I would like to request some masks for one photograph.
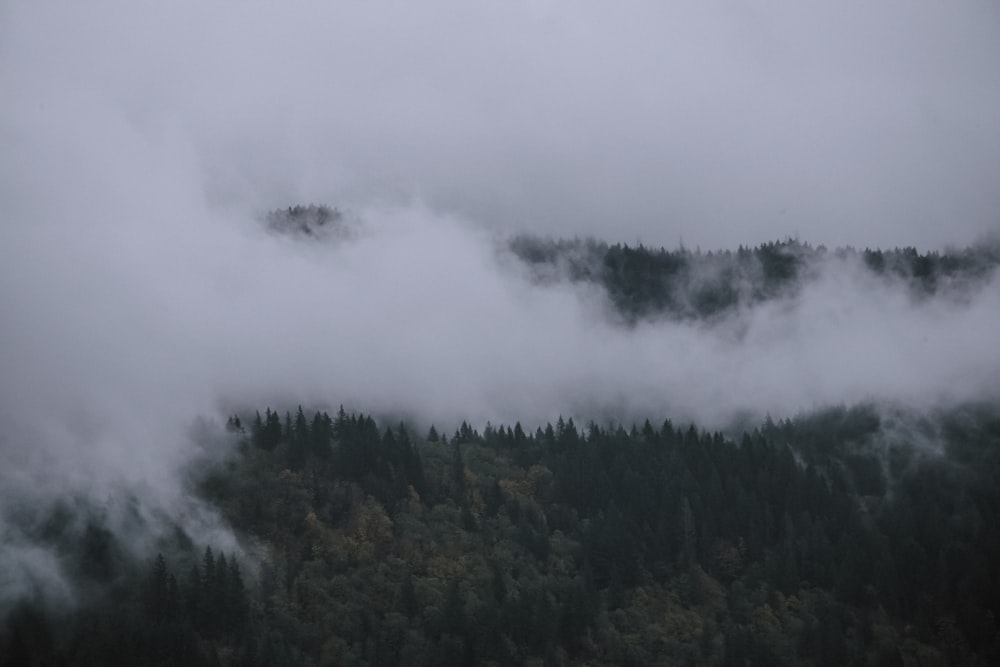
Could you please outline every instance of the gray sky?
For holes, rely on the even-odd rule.
[[[11,502],[75,490],[113,508],[121,487],[140,493],[151,516],[159,511],[209,531],[214,519],[187,497],[176,473],[199,448],[189,436],[192,420],[225,404],[342,402],[362,410],[400,410],[452,425],[455,419],[545,421],[559,415],[613,411],[700,419],[710,427],[745,409],[784,417],[814,407],[878,397],[916,407],[997,396],[1000,289],[996,281],[959,303],[939,299],[916,304],[900,289],[871,283],[852,266],[831,264],[800,297],[742,313],[718,326],[647,323],[628,331],[606,321],[600,296],[564,285],[541,289],[494,251],[495,230],[598,236],[614,241],[735,247],[793,234],[812,243],[936,247],[996,231],[1000,199],[1000,6],[993,2],[880,1],[796,2],[427,2],[416,3],[0,2],[0,449],[0,540],[0,606],[10,583],[58,570],[4,521]],[[363,224],[359,239],[342,245],[307,245],[266,235],[253,218],[269,208],[310,201],[341,205]]]
[[[476,3],[430,1],[417,3],[305,2],[6,2],[0,32],[6,119],[50,127],[49,137],[124,131],[152,147],[166,143],[189,161],[198,196],[216,207],[270,207],[307,200],[360,208],[376,203],[421,201],[434,212],[453,213],[495,227],[673,245],[737,246],[794,234],[813,243],[933,247],[965,242],[1000,225],[1000,5],[990,0],[918,0],[597,2],[491,1]],[[113,162],[118,146],[106,143],[101,161]]]

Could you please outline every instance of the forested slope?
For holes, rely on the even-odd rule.
[[[75,543],[55,527],[50,537],[80,549],[81,577],[104,586],[99,602],[58,615],[26,602],[8,617],[3,645],[8,664],[125,664],[180,664],[285,665],[354,664],[816,664],[993,664],[1000,655],[996,622],[1000,575],[1000,417],[987,406],[972,406],[919,419],[899,411],[859,405],[765,424],[735,440],[672,422],[580,428],[570,419],[527,432],[518,424],[475,429],[464,423],[449,437],[433,428],[422,438],[402,424],[384,425],[365,415],[266,411],[231,416],[227,429],[235,451],[225,464],[202,471],[198,488],[260,554],[248,582],[236,556],[217,553],[178,534],[161,541],[163,554],[129,563],[95,521]]]
[[[922,253],[911,246],[891,250],[817,247],[794,239],[770,242],[754,247],[741,246],[735,251],[692,251],[683,247],[673,250],[592,240],[557,240],[521,235],[510,240],[507,247],[529,267],[534,280],[549,283],[563,281],[596,285],[602,289],[617,312],[629,323],[646,318],[690,319],[718,317],[739,308],[793,295],[825,270],[865,273],[886,283],[893,282],[909,290],[914,297],[924,298],[940,294],[960,297],[986,284],[1000,262],[1000,243],[991,239],[965,248]]]

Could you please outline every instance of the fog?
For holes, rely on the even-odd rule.
[[[858,1],[805,4],[782,0],[618,3],[536,1],[468,3],[433,1],[413,4],[299,2],[281,6],[270,2],[166,3],[4,3],[0,44],[5,94],[4,125],[42,165],[41,142],[60,154],[69,138],[126,130],[131,136],[110,136],[87,164],[105,171],[124,167],[123,142],[165,143],[187,154],[194,195],[215,205],[267,207],[302,201],[327,201],[350,207],[421,200],[433,211],[454,214],[498,228],[606,236],[654,244],[723,247],[795,234],[814,243],[872,245],[965,243],[999,224],[1000,112],[1000,7],[989,0],[973,0],[956,7],[933,0]]]
[[[453,427],[455,420],[543,422],[558,415],[683,416],[716,427],[740,413],[787,415],[832,403],[877,399],[919,407],[997,397],[1000,290],[996,280],[964,298],[922,300],[832,258],[797,296],[738,312],[719,323],[614,322],[600,291],[563,283],[538,286],[497,240],[516,231],[717,248],[794,235],[813,243],[934,247],[966,243],[998,228],[1000,166],[1000,14],[995,3],[847,2],[821,9],[770,1],[615,5],[540,2],[463,4],[191,3],[6,3],[0,6],[0,442],[5,462],[0,474],[0,531],[11,548],[0,559],[0,602],[55,567],[19,531],[25,505],[65,494],[91,499],[121,526],[120,496],[135,496],[149,522],[165,516],[209,535],[225,529],[187,496],[180,471],[204,448],[190,433],[197,418],[220,420],[228,406],[318,404],[406,414]],[[312,243],[267,233],[260,221],[267,209],[312,201],[342,206],[359,231],[346,243]],[[69,595],[53,582],[50,595]]]

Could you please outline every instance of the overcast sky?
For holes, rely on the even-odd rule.
[[[504,229],[711,248],[792,236],[815,243],[932,247],[967,242],[1000,225],[1000,2],[921,0],[591,2],[510,1],[458,2],[97,2],[3,2],[0,11],[4,144],[21,143],[21,151],[6,150],[3,168],[21,170],[41,161],[37,132],[56,153],[80,151],[90,170],[137,169],[120,153],[120,142],[141,143],[147,152],[168,151],[185,165],[193,195],[216,207],[265,208],[307,200],[352,207],[420,201],[429,208]],[[150,191],[151,201],[170,194]]]

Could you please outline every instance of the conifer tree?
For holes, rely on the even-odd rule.
[[[465,466],[459,439],[454,439],[452,443],[452,455],[451,474],[452,496],[453,500],[460,506],[464,506],[466,502],[466,493]]]
[[[215,558],[210,546],[206,546],[202,561],[202,576],[201,581],[202,585],[199,595],[201,616],[198,620],[199,626],[207,632],[214,631],[216,593],[215,592],[217,582]]]
[[[229,631],[235,631],[242,629],[246,621],[248,609],[245,586],[243,581],[239,564],[234,555],[230,556],[229,563],[229,575],[227,590],[228,598],[227,605],[230,624]]]
[[[149,600],[148,605],[150,614],[156,624],[165,622],[168,592],[168,573],[166,563],[161,552],[154,561],[149,584]]]
[[[420,613],[420,607],[415,588],[412,574],[408,570],[400,586],[399,601],[399,607],[401,612],[409,618],[414,618]]]

